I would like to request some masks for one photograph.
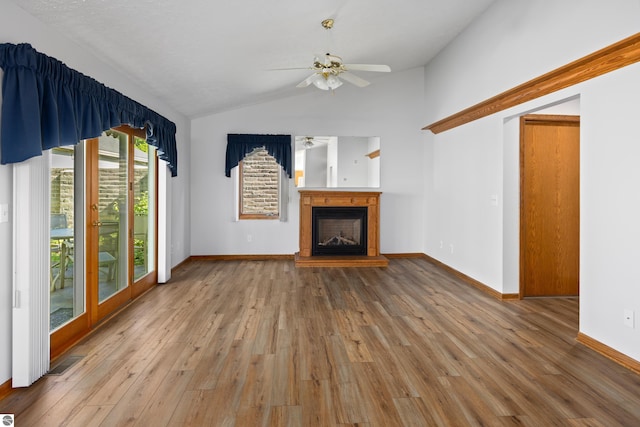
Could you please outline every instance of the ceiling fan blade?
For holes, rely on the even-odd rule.
[[[301,82],[295,87],[299,88],[303,88],[309,86],[313,81],[316,76],[316,73],[314,73]]]
[[[342,72],[339,76],[340,78],[359,87],[364,87],[370,84],[371,83],[355,75],[348,72]]]
[[[375,72],[390,72],[391,68],[387,65],[365,64],[344,64],[344,67],[348,70],[370,71]]]
[[[269,71],[273,71],[292,70],[309,70],[313,68],[308,66],[307,66],[305,67],[299,67],[281,68],[271,68],[267,70]]]

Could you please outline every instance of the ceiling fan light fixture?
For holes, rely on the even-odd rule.
[[[317,89],[326,90],[332,90],[336,89],[342,85],[343,83],[338,77],[332,74],[327,75],[321,74],[316,74],[312,82]]]
[[[324,28],[328,30],[332,28],[333,28],[334,23],[334,19],[329,18],[322,21],[321,24],[323,27]]]

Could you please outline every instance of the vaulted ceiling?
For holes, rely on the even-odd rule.
[[[297,0],[10,0],[26,11],[90,50],[152,94],[186,116],[194,117],[317,89],[312,86],[301,89],[294,86],[311,74],[310,70],[276,70],[282,68],[311,66],[315,55],[329,52],[341,56],[346,63],[387,64],[396,72],[424,65],[490,5],[493,0],[329,0],[315,2]],[[335,18],[334,29],[326,30],[320,24],[324,18]],[[354,72],[375,84],[377,72]]]

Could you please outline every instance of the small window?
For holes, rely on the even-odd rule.
[[[240,204],[239,219],[279,219],[280,213],[280,166],[274,157],[269,154],[265,148],[261,146],[243,158],[239,165],[240,187]]]

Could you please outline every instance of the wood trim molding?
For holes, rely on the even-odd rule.
[[[519,300],[519,294],[503,294],[488,286],[443,263],[440,261],[425,254],[422,254],[422,258],[435,265],[452,274],[466,283],[471,286],[499,300],[507,301],[510,300]]]
[[[579,333],[576,339],[578,342],[595,351],[630,370],[640,375],[640,362],[596,340],[582,333]]]
[[[8,396],[13,392],[12,384],[12,380],[11,378],[1,385],[0,383],[0,400],[1,400]]]
[[[173,277],[177,272],[180,269],[190,262],[192,260],[192,256],[190,256],[186,258],[173,267],[171,269],[171,277]],[[171,278],[168,280],[171,281]]]
[[[429,125],[422,130],[430,130],[435,134],[443,132],[478,119],[546,95],[624,67],[640,61],[640,32],[577,60],[531,80],[459,112]]]
[[[537,114],[528,114],[521,116],[521,122],[527,123],[537,123],[544,124],[542,123],[555,124],[570,124],[574,123],[579,125],[581,117],[578,115],[559,115]]]
[[[373,151],[365,155],[367,156],[371,159],[372,159],[376,158],[380,156],[380,149]]]
[[[197,261],[256,261],[279,260],[293,260],[295,255],[272,255],[266,254],[264,255],[199,255],[191,256],[188,260]]]
[[[391,259],[410,259],[421,258],[425,255],[422,253],[393,253],[389,254],[383,254],[386,258]]]

